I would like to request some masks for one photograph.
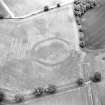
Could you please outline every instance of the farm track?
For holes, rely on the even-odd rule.
[[[47,98],[47,97],[49,98],[53,96],[53,97],[60,96],[67,93],[69,93],[69,92],[72,93],[72,91],[78,90],[77,89],[81,89],[87,86],[88,84],[91,84],[91,81],[84,81],[84,83],[83,86],[78,86],[76,82],[75,83],[66,84],[67,85],[57,86],[57,92],[54,94],[53,95],[48,95],[47,96],[45,95],[46,96],[38,97],[38,98],[35,98],[35,96],[33,96],[31,92],[29,94],[24,94],[24,97],[25,99],[24,99],[24,102],[23,102],[24,104],[26,103],[26,104],[32,101],[39,101],[45,98]],[[10,100],[8,100],[6,102],[3,103],[10,105],[13,104],[13,105],[16,104],[16,102],[14,102],[14,100],[13,101],[12,100],[11,101]],[[14,97],[10,95],[11,93],[8,93],[10,96],[7,97]],[[7,90],[5,90],[6,92]],[[12,98],[11,98],[12,99]],[[14,98],[13,98],[14,99]]]

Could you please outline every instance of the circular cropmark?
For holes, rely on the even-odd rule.
[[[60,63],[61,62],[65,60],[63,59],[66,59],[70,54],[70,50],[72,47],[72,41],[71,43],[71,47],[69,46],[67,42],[59,39],[53,38],[52,39],[48,39],[44,41],[37,43],[37,45],[33,46],[33,48],[31,54],[34,60],[35,58],[35,60],[46,64],[50,64],[52,65]]]

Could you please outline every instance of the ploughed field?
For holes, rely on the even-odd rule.
[[[97,4],[97,6],[93,9],[89,10],[91,11],[86,12],[84,16],[82,17],[84,20],[85,21],[81,21],[82,27],[84,28],[85,38],[87,44],[87,48],[91,50],[100,50],[105,48],[105,40],[104,42],[105,38],[105,29],[104,31],[105,25],[105,14],[104,10],[105,12],[105,8],[104,4],[105,6],[105,1],[103,0],[96,0]]]
[[[104,68],[105,70],[104,61],[104,54],[97,54],[92,52],[88,53],[82,51],[79,47],[79,35],[78,30],[73,14],[73,7],[70,3],[70,5],[66,5],[59,8],[52,9],[47,12],[43,12],[39,14],[31,16],[32,17],[21,19],[4,19],[0,20],[0,79],[0,97],[3,91],[5,95],[4,101],[0,103],[8,105],[14,104],[29,105],[61,105],[103,105],[105,96],[104,95]],[[20,1],[17,4],[12,1],[4,0],[4,3],[7,3],[8,7],[13,12],[14,16],[23,16],[28,13],[32,10],[35,9],[34,11],[38,10],[41,5],[42,8],[42,4],[40,4],[40,1],[36,3],[36,7],[32,6],[34,1],[31,3],[27,3],[23,0],[23,4],[27,4],[26,7],[19,5]],[[90,32],[89,30],[95,29],[93,23],[89,19],[91,20],[92,16],[88,18],[88,11],[85,17],[87,21],[82,23],[84,28],[85,26],[88,31],[85,32]],[[92,81],[91,77],[94,77],[95,72],[99,72],[102,76],[102,82]],[[86,34],[86,39],[89,39],[91,48],[94,41],[98,35],[94,36],[90,35],[91,34]],[[46,93],[45,89],[50,85],[52,86],[50,93]],[[103,17],[99,16],[98,22],[99,21],[98,25],[102,23],[99,22],[104,20],[99,19]],[[51,5],[57,3],[50,1]],[[104,39],[104,35],[103,38],[99,40],[99,41]],[[18,11],[18,7],[20,10],[21,12]],[[61,3],[67,1],[61,1]],[[27,6],[30,9],[26,9]],[[88,50],[90,47],[87,47]],[[21,11],[22,9],[25,11]],[[13,16],[10,17],[14,18]],[[85,22],[90,21],[87,23]]]

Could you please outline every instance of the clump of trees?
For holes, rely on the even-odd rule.
[[[74,0],[74,16],[77,17],[82,17],[88,10],[93,9],[96,5],[96,1],[94,0]]]

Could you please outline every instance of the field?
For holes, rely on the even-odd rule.
[[[23,1],[19,0],[18,1],[16,0],[3,0],[8,6],[11,11],[13,12],[16,17],[21,16],[22,16],[33,13],[34,12],[36,12],[40,10],[43,10],[44,6],[46,6],[46,5],[50,7],[56,6],[57,3],[61,3],[60,4],[68,2],[73,2],[73,0],[68,0],[70,1],[66,0],[49,0],[51,1],[47,0],[42,0],[44,1],[40,0],[36,1],[38,0],[31,0],[31,2],[28,0],[21,0]]]
[[[57,86],[58,87],[68,87],[73,86],[73,88],[76,88],[75,85],[76,80],[83,77],[81,66],[80,66],[83,55],[82,54],[78,49],[77,42],[78,44],[77,35],[76,37],[77,31],[76,26],[72,11],[72,7],[70,5],[61,8],[50,11],[49,12],[40,14],[36,16],[33,16],[27,19],[20,20],[16,19],[12,20],[4,20],[0,21],[0,46],[1,50],[0,52],[1,56],[0,61],[1,59],[0,68],[0,76],[1,88],[6,91],[10,91],[9,94],[14,94],[19,93],[24,94],[28,92],[32,92],[33,89],[39,87],[45,87],[49,84],[53,84]],[[78,101],[83,99],[79,99],[80,94],[84,94],[86,93],[81,93],[81,89],[77,90],[79,92],[71,92],[69,97],[75,98],[77,93],[77,97]],[[57,98],[62,101],[63,95],[62,95]],[[75,100],[74,98],[72,103],[76,105]],[[80,101],[80,105],[84,103],[85,102]],[[55,100],[56,98],[52,99],[51,97],[51,101]],[[61,104],[65,104],[67,102],[63,101],[65,102]],[[74,96],[71,95],[74,94]],[[11,100],[10,103],[11,105]],[[42,103],[43,105],[43,100]],[[68,103],[69,105],[69,100]]]
[[[104,93],[105,89],[105,59],[104,61],[105,54],[103,53],[98,54],[94,55],[94,53],[91,53],[89,54],[85,57],[84,62],[85,63],[90,64],[86,67],[85,68],[84,70],[85,74],[85,78],[88,79],[90,77],[94,76],[94,73],[97,72],[101,73],[102,77],[102,78],[101,82],[97,83],[93,83],[90,85],[92,90],[93,97],[93,101],[95,105],[103,105],[105,103],[104,99],[105,97]]]
[[[104,32],[105,24],[105,17],[104,19],[105,15],[105,11],[104,13],[105,9],[105,2],[101,0],[102,1],[97,1],[97,6],[93,9],[87,12],[83,17],[83,19],[86,21],[82,22],[81,22],[83,27],[85,31],[84,30],[85,35],[85,39],[87,43],[87,48],[91,50],[100,50],[104,49],[105,45],[105,30]]]

